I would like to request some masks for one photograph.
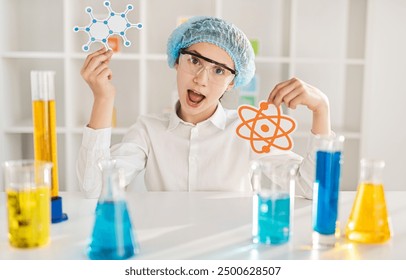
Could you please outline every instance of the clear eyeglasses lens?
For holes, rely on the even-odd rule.
[[[193,55],[189,54],[181,54],[180,65],[181,69],[190,74],[195,75],[199,74],[203,69],[207,70],[208,76],[210,81],[217,84],[224,84],[229,82],[233,79],[234,75],[227,69],[219,65],[213,64],[215,63],[208,62],[203,59]]]

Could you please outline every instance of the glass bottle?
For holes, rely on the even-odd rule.
[[[362,243],[382,243],[390,239],[391,233],[383,186],[383,172],[385,164],[384,160],[376,160],[362,159],[360,163],[360,178],[356,196],[350,216],[346,226],[346,236],[349,240]]]
[[[98,260],[120,260],[127,259],[135,255],[138,250],[133,233],[131,219],[128,210],[125,195],[124,183],[122,170],[117,167],[116,160],[112,159],[107,159],[99,161],[99,167],[102,173],[102,190],[96,206],[95,221],[92,234],[91,241],[88,248],[88,258]]]

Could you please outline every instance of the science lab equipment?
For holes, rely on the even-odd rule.
[[[50,196],[52,163],[30,160],[17,160],[13,161],[6,161],[3,166],[5,183],[5,187],[7,199],[8,234],[10,246],[21,248],[31,248],[41,246],[47,244],[50,239],[50,232],[51,214],[50,209],[51,205]]]
[[[127,204],[125,197],[125,188],[122,170],[119,168],[115,159],[104,159],[99,162],[99,167],[102,173],[102,190],[96,206],[95,215],[95,221],[87,254],[90,259],[119,260],[127,259],[135,255],[138,251],[138,247],[135,240],[130,216],[128,211]]]
[[[312,211],[313,225],[313,244],[314,248],[334,247],[337,241],[336,234],[336,228],[338,224],[338,207],[340,184],[344,138],[343,136],[337,136],[316,136],[315,140],[316,158],[316,171],[313,188],[313,207]]]
[[[55,223],[63,221],[67,219],[67,215],[62,212],[62,198],[58,195],[59,191],[58,172],[57,139],[56,130],[56,114],[55,95],[54,80],[55,72],[51,71],[31,71],[31,89],[32,99],[33,121],[33,126],[34,130],[33,134],[34,142],[34,156],[35,160],[52,162],[52,168],[51,203],[51,212],[52,222]]]
[[[360,163],[360,174],[359,183],[356,196],[350,216],[346,226],[346,236],[349,240],[362,243],[383,243],[390,239],[391,235],[390,223],[389,220],[385,197],[383,181],[383,171],[386,163],[382,160],[362,159]]]
[[[297,168],[297,166],[277,156],[273,157],[265,157],[255,161],[251,167],[252,174],[251,181],[254,192],[253,199],[253,223],[252,228],[253,242],[257,243],[277,245],[285,243],[289,241],[293,226],[293,214],[294,204],[295,182],[294,178]]]

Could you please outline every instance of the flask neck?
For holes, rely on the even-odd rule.
[[[105,160],[98,164],[102,173],[102,187],[101,194],[98,201],[117,201],[124,200],[125,195],[124,194],[124,188],[122,187],[123,179],[122,169],[117,168],[114,160]]]
[[[365,159],[361,161],[360,182],[361,183],[368,183],[376,185],[379,185],[383,183],[383,173],[385,164],[384,161],[380,160],[365,160]]]

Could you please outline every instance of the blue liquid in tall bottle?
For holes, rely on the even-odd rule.
[[[335,234],[336,227],[336,223],[338,216],[338,201],[340,174],[341,151],[332,152],[322,151],[317,151],[316,156],[316,172],[315,185],[313,199],[313,230],[324,235],[331,235]]]
[[[253,239],[255,243],[274,244],[283,244],[289,240],[290,232],[290,196],[287,194],[277,194],[266,197],[256,194],[254,197],[253,210],[254,214]]]
[[[135,255],[136,251],[135,239],[133,235],[131,223],[126,203],[125,201],[104,201],[98,203],[96,209],[96,217],[92,235],[92,239],[88,249],[88,255],[90,259],[99,260],[120,260],[127,259]]]

